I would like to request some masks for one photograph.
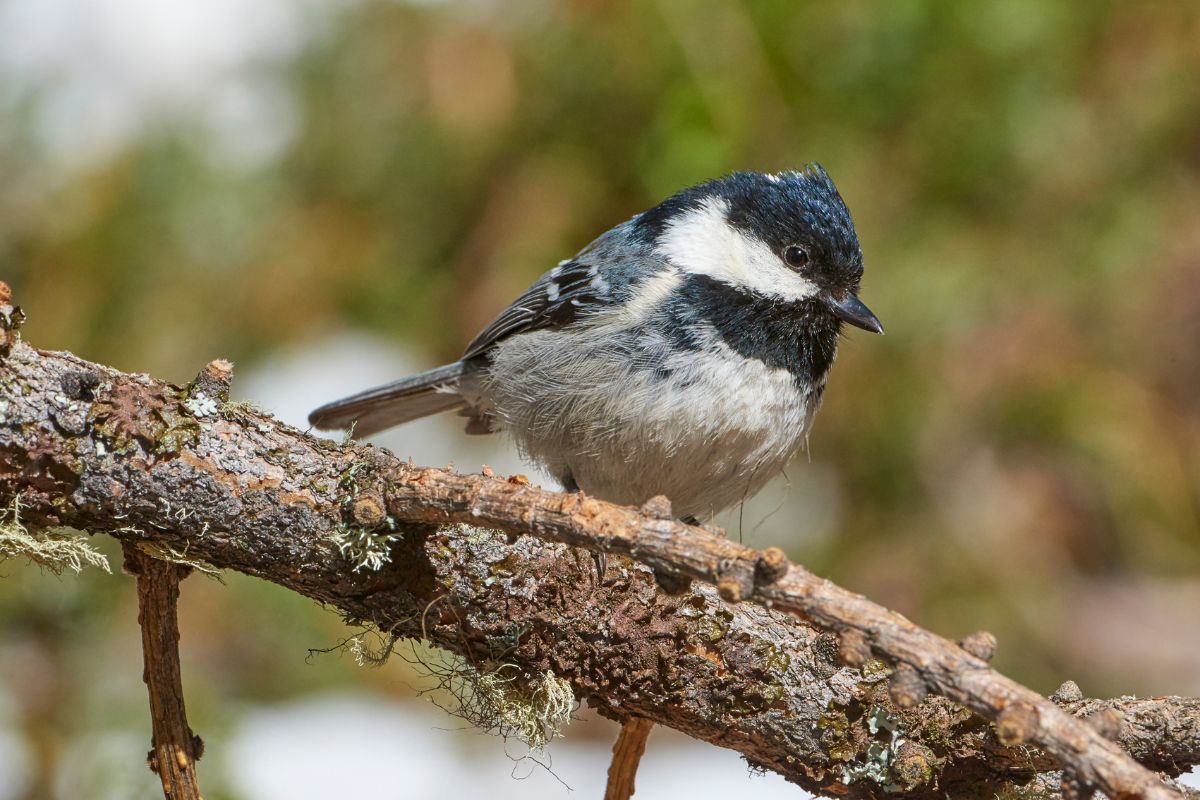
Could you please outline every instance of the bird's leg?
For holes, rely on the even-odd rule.
[[[576,493],[580,491],[580,489],[572,473],[568,470],[558,477],[565,493]]]
[[[724,537],[726,536],[725,531],[713,523],[711,518],[707,521],[703,521],[695,516],[688,516],[679,520],[686,524],[701,528],[707,532]]]

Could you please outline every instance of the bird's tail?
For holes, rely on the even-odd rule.
[[[464,373],[464,364],[460,361],[415,375],[326,404],[311,412],[308,419],[315,428],[326,430],[343,430],[353,427],[355,436],[366,436],[403,423],[433,414],[461,407],[466,403],[459,392],[459,382]]]

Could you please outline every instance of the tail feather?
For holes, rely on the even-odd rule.
[[[466,403],[456,389],[464,371],[464,363],[456,362],[451,364],[412,376],[326,404],[311,412],[308,419],[314,427],[324,430],[343,430],[353,427],[356,436],[366,436],[409,421],[433,414],[462,407]]]

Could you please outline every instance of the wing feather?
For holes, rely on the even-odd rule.
[[[463,356],[464,360],[480,355],[508,336],[533,330],[565,327],[607,303],[610,289],[607,281],[599,277],[596,266],[579,260],[570,260],[561,263],[538,279],[531,287],[504,310],[468,345]]]

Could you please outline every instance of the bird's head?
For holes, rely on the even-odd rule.
[[[806,308],[869,331],[883,333],[882,324],[857,296],[863,274],[863,259],[850,212],[829,176],[816,164],[803,171],[772,174],[749,172],[736,173],[684,190],[638,217],[637,225],[652,236],[657,253],[685,274],[705,275],[748,293],[789,304],[802,303]]]

